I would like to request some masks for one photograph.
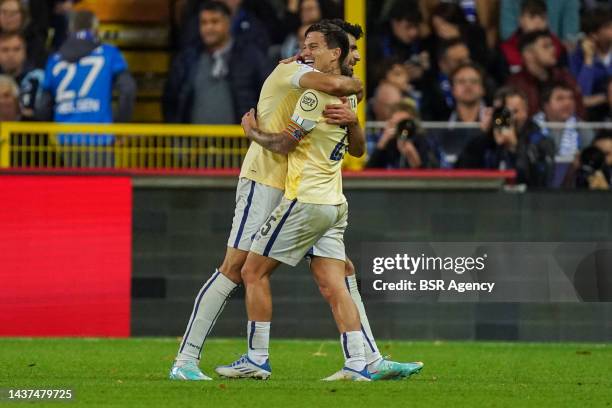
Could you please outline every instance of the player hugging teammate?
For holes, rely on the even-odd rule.
[[[236,209],[224,262],[200,290],[185,334],[170,374],[172,380],[210,380],[198,367],[204,343],[229,297],[238,284],[245,284],[247,315],[247,353],[230,365],[217,367],[215,371],[221,376],[235,378],[269,378],[271,374],[269,358],[269,341],[272,307],[269,278],[276,267],[283,263],[294,266],[306,256],[310,261],[310,269],[323,296],[330,306],[340,334],[341,348],[345,358],[344,367],[324,380],[348,380],[363,381],[404,378],[420,371],[423,363],[399,363],[384,359],[377,348],[357,286],[353,265],[346,256],[343,237],[348,217],[348,206],[342,190],[341,166],[345,151],[360,157],[365,151],[365,139],[355,113],[360,82],[352,78],[352,71],[359,58],[356,41],[362,34],[361,28],[338,19],[314,24],[308,29],[300,61],[279,64],[264,83],[257,108],[257,118],[253,109],[242,118],[244,132],[252,141],[241,170],[236,197]]]

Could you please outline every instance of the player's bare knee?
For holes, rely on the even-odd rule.
[[[254,284],[266,278],[265,274],[262,273],[256,266],[252,265],[247,262],[241,269],[241,278],[244,284],[247,285]]]
[[[328,303],[331,301],[332,295],[332,291],[330,287],[325,285],[319,285],[319,290],[322,296]]]
[[[219,267],[219,271],[226,277],[236,284],[238,284],[242,283],[241,270],[241,266],[239,265],[233,265],[227,266],[221,265],[223,266]]]

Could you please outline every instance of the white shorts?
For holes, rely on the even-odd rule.
[[[275,259],[283,263],[294,266],[306,255],[320,256],[345,261],[346,257],[343,236],[347,226],[348,214],[348,203],[337,205],[323,205],[303,203],[283,198],[280,203],[274,210],[256,235],[251,246],[251,252]]]
[[[257,232],[280,202],[283,196],[283,191],[245,178],[240,178],[238,184],[236,192],[236,206],[230,234],[227,246],[245,251],[249,251],[252,242]]]

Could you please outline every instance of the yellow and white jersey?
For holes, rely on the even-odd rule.
[[[286,128],[287,120],[291,115],[299,98],[303,91],[299,85],[300,78],[306,73],[313,71],[313,67],[297,62],[293,62],[289,64],[279,64],[268,77],[263,85],[257,107],[257,115],[258,127],[263,131],[270,133],[280,133]],[[285,186],[287,170],[287,156],[274,153],[260,146],[257,142],[252,142],[248,150],[242,165],[240,176],[262,184],[283,190]]]
[[[323,114],[326,105],[342,103],[339,98],[314,90],[307,90],[302,95],[297,103],[289,125],[285,132],[300,141],[296,149],[288,155],[288,170],[285,189],[285,197],[290,200],[296,199],[303,203],[336,205],[344,203],[346,199],[343,194],[341,169],[343,157],[348,147],[348,137],[347,130],[341,126],[327,124]],[[349,97],[349,103],[354,111],[357,106],[357,99],[354,95]]]

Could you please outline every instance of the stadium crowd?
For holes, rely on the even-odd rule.
[[[457,168],[516,169],[519,182],[535,187],[564,186],[603,188],[612,185],[612,129],[593,129],[582,125],[586,122],[612,122],[612,14],[610,1],[586,0],[384,0],[367,2],[367,119],[380,125],[368,133],[368,168]],[[307,28],[321,19],[343,17],[341,0],[177,0],[173,58],[161,102],[165,123],[238,124],[243,113],[256,104],[263,81],[279,60],[298,54]],[[86,33],[95,29],[95,22],[83,18],[71,27],[68,16],[77,0],[0,0],[0,120],[130,121],[136,90],[121,53],[108,52],[114,62],[106,82],[119,91],[121,108],[110,113],[111,91],[105,92],[108,108],[104,115],[88,115],[85,120],[70,115],[67,104],[56,103],[61,82],[52,80],[62,60],[74,61],[93,52],[99,41]],[[560,162],[569,165],[563,180],[554,180]],[[424,126],[421,121],[438,122]]]

